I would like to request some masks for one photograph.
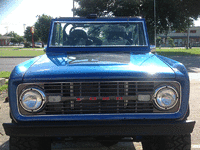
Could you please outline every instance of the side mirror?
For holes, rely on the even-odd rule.
[[[43,50],[46,54],[46,52],[47,46],[45,46]]]
[[[150,49],[152,53],[155,53],[156,52],[156,48],[155,45],[150,45]]]

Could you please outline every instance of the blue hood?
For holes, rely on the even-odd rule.
[[[93,53],[59,54],[53,54],[51,53],[44,55],[38,60],[28,68],[23,78],[25,82],[30,80],[35,81],[41,80],[42,81],[51,80],[49,81],[56,80],[79,79],[128,79],[126,80],[133,79],[138,79],[142,78],[143,80],[147,79],[149,80],[162,78],[166,79],[166,78],[170,79],[175,78],[174,72],[169,66],[159,59],[156,55],[149,53],[142,54],[124,53],[108,53],[102,52],[104,53]]]

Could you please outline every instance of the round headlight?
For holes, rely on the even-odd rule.
[[[167,110],[173,108],[176,104],[178,100],[178,93],[175,88],[174,88],[170,86],[164,86],[157,88],[154,95],[154,100],[156,104],[160,109]]]
[[[25,90],[24,90],[21,95],[20,98],[20,102],[22,107],[27,111],[32,112],[36,112],[40,110],[43,106],[46,100],[46,97],[43,91],[39,89],[35,88],[29,88]]]

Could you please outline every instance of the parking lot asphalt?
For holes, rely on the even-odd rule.
[[[169,56],[169,58],[173,59],[180,62],[184,64],[187,69],[189,73],[200,73],[200,56]],[[26,57],[22,58],[16,58],[18,57],[9,58],[1,58],[0,56],[0,71],[12,71],[15,66],[18,65],[18,64],[30,59],[29,57],[25,58]]]
[[[200,73],[200,56],[170,56],[168,57],[182,63],[183,64],[184,64],[187,69],[189,73]]]

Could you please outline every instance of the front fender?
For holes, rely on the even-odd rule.
[[[23,82],[23,79],[24,75],[26,72],[30,67],[31,66],[38,60],[42,57],[40,56],[33,58],[18,65],[14,68],[10,76],[9,81],[8,88],[8,92],[9,102],[11,109],[10,108],[12,116],[14,116],[16,118],[19,116],[15,116],[18,114],[17,101],[17,94],[16,90],[18,85]]]
[[[163,56],[157,55],[156,56],[172,68],[175,74],[175,78],[177,82],[178,81],[181,85],[181,92],[182,90],[181,94],[182,100],[181,105],[180,112],[182,115],[181,119],[183,119],[185,116],[188,110],[189,106],[189,101],[190,85],[189,76],[187,70],[183,64],[179,62]]]

